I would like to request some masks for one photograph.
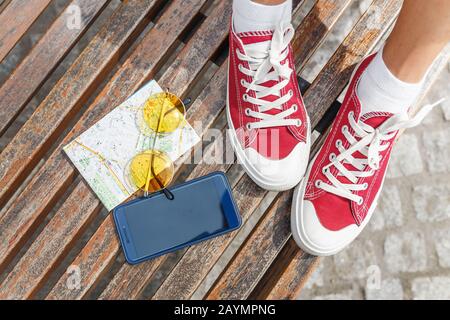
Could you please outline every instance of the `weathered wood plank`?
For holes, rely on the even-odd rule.
[[[36,0],[32,1],[24,0],[12,0],[5,8],[0,15],[0,63],[23,36],[29,28],[45,9],[50,4],[51,0]]]
[[[296,70],[300,73],[305,63],[314,53],[324,40],[326,36],[342,14],[351,2],[351,0],[340,0],[334,1],[318,0],[312,9],[307,15],[302,22],[302,27],[296,33],[292,43],[292,47],[295,53],[295,63],[301,67]]]
[[[288,240],[291,235],[290,231],[289,216],[292,196],[292,192],[284,192],[275,202],[273,209],[267,212],[258,226],[247,240],[245,244],[233,259],[225,272],[212,289],[208,298],[221,298],[242,299],[247,298],[264,273]],[[375,1],[350,33],[311,86],[305,95],[305,102],[308,106],[311,97],[315,97],[316,90],[322,90],[316,84],[334,81],[343,83],[342,90],[350,77],[333,66],[344,63],[350,66],[359,61],[361,57],[366,55],[383,33],[397,14],[399,7],[398,1]],[[332,96],[328,97],[328,104],[322,107],[326,110],[341,92],[333,91]],[[320,147],[316,144],[312,152],[311,159]],[[317,123],[318,119],[316,116],[312,122],[314,128]],[[347,56],[349,50],[355,50],[355,54]],[[298,258],[304,262],[303,255]],[[369,25],[372,29],[365,29]],[[345,59],[351,61],[341,61]]]
[[[74,191],[76,196],[68,198],[59,210],[57,215],[52,218],[18,263],[0,286],[0,299],[17,299],[32,298],[42,284],[46,279],[54,264],[67,253],[71,243],[82,232],[94,216],[87,216],[82,213],[86,211],[93,211],[98,212],[101,207],[98,203],[94,203],[85,201],[87,190],[80,190],[79,185]]]
[[[2,2],[1,0],[0,7],[0,15],[8,5],[9,4],[11,0],[3,0]]]
[[[299,249],[292,237],[290,237],[288,241],[275,261],[267,272],[271,272],[273,273],[271,277],[265,277],[258,285],[250,297],[257,299],[296,299],[301,289],[312,273],[320,261],[320,258],[315,256],[310,255]]]
[[[47,136],[47,132],[71,112],[95,86],[95,82],[102,77],[104,71],[117,61],[120,51],[125,48],[133,33],[143,28],[148,14],[154,7],[157,1],[140,1],[121,5],[113,15],[105,26],[82,53],[21,130],[0,156],[1,161],[0,170],[4,177],[0,179],[0,194],[6,195],[5,187],[15,185],[7,181],[8,177],[14,175],[14,169],[20,170],[29,157],[21,152],[29,152],[34,148],[42,144],[41,138]],[[61,146],[87,128],[89,124],[84,127],[79,126],[50,157],[8,209],[0,211],[0,270],[2,270],[21,245],[35,228],[64,191],[75,175],[75,170],[63,154]],[[162,56],[163,52],[155,50],[155,59]],[[92,118],[85,116],[85,122]],[[99,115],[92,120],[101,119]],[[19,149],[19,145],[28,150]],[[16,159],[11,162],[11,158]]]
[[[261,276],[263,275],[268,265],[272,262],[273,258],[282,248],[290,234],[290,207],[293,191],[285,192],[279,199],[278,198],[266,214],[262,221],[260,221],[227,266],[224,271],[205,298],[210,299],[243,299],[249,295]],[[270,239],[264,236],[270,234]]]
[[[189,83],[195,79],[197,75],[215,52],[227,35],[227,29],[218,27],[227,24],[231,6],[231,1],[224,1],[218,3],[199,29],[180,53],[172,66],[168,69],[159,82],[163,87],[176,83],[178,89],[173,91],[180,95],[184,94],[183,90],[187,90]],[[92,273],[92,282],[94,285],[96,275]],[[117,241],[114,247],[118,253],[119,247]],[[98,201],[93,193],[91,201]],[[189,75],[189,81],[185,78]],[[107,219],[104,223],[109,224]],[[135,64],[130,67],[136,67]],[[84,292],[79,293],[84,295]]]
[[[14,71],[0,88],[0,135],[2,135],[7,128],[29,101],[61,61],[66,56],[107,4],[110,0],[91,1],[87,0],[73,0],[70,5],[77,5],[80,9],[82,13],[80,21],[80,28],[68,28],[67,25],[69,10],[69,6],[63,11],[50,27],[31,51]]]
[[[155,73],[158,62],[165,54],[192,18],[201,8],[203,1],[195,1],[190,4],[185,1],[179,1],[167,9],[153,29],[145,36],[141,43],[118,71],[109,84],[100,94],[79,122],[74,130],[69,133],[59,147],[44,166],[44,170],[48,165],[51,170],[55,164],[61,164],[64,168],[58,172],[50,171],[51,177],[45,177],[45,181],[53,181],[55,175],[72,175],[74,169],[62,154],[61,148],[74,137],[98,120],[120,102],[111,101],[115,88],[111,83],[120,87],[123,100],[127,98],[142,82],[146,74]],[[96,212],[96,208],[100,203],[85,182],[81,181],[69,198],[78,198],[81,192],[84,196],[84,201],[92,204],[92,210],[88,210],[80,203],[71,207],[73,217],[78,214],[88,221]],[[72,236],[76,236],[80,233],[74,227],[73,232],[64,237],[55,240],[69,246],[73,240]],[[34,281],[23,284],[30,287],[37,286],[46,278],[46,268],[41,275],[35,275]],[[46,264],[55,265],[59,256],[51,257],[45,262],[38,258],[31,261],[35,264]],[[135,82],[131,82],[131,74],[137,68],[141,68],[141,77],[135,76]],[[191,70],[201,69],[201,65],[191,66]],[[179,16],[179,10],[184,10],[184,16]],[[171,36],[160,37],[168,32]],[[56,217],[64,213],[57,211]],[[68,224],[72,223],[69,219],[64,223]],[[17,232],[21,234],[22,228]],[[174,15],[179,18],[174,20]],[[115,99],[120,99],[116,94]],[[12,250],[9,246],[6,250]],[[125,92],[126,86],[129,91]],[[155,48],[159,45],[159,50]],[[151,51],[149,47],[154,47]],[[176,20],[176,23],[171,23]]]
[[[92,93],[105,75],[109,72],[129,43],[145,26],[147,16],[154,11],[157,0],[136,0],[121,4],[108,22],[95,37],[58,82],[41,104],[37,108],[34,113],[0,154],[0,206],[4,205],[8,199],[31,171],[40,158],[63,130],[65,126]]]

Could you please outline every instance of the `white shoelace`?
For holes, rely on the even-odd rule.
[[[372,176],[379,167],[381,159],[380,153],[390,147],[390,142],[384,143],[382,142],[392,139],[398,130],[414,127],[419,124],[428,113],[436,106],[443,102],[445,98],[433,104],[424,106],[412,119],[405,113],[393,116],[387,120],[376,129],[362,122],[355,122],[353,111],[348,114],[349,123],[355,134],[354,137],[350,132],[347,126],[342,126],[342,132],[351,146],[347,149],[344,148],[342,141],[337,140],[336,145],[340,153],[340,155],[330,154],[330,163],[323,168],[323,172],[331,184],[318,180],[315,183],[316,187],[358,203],[360,206],[363,202],[363,198],[353,193],[352,191],[359,191],[367,189],[368,183],[358,184],[358,178]],[[336,177],[332,175],[330,169],[333,165],[338,171],[338,176],[345,176],[351,183],[342,183]],[[352,156],[356,152],[360,152],[364,157],[359,159]],[[356,170],[350,171],[343,164],[351,164]],[[364,171],[368,165],[371,170]]]
[[[293,105],[288,109],[281,112],[283,104],[289,101],[294,94],[291,89],[286,95],[281,95],[281,91],[289,82],[290,77],[293,70],[289,67],[288,63],[280,64],[288,56],[288,46],[294,35],[294,30],[291,24],[286,27],[280,26],[275,29],[269,48],[265,50],[251,45],[244,46],[245,54],[236,49],[236,54],[241,61],[246,61],[249,65],[249,69],[245,68],[242,64],[239,64],[239,70],[253,79],[251,83],[244,80],[240,83],[247,89],[242,99],[251,103],[257,106],[258,112],[248,108],[245,111],[246,115],[261,120],[252,123],[248,123],[247,129],[252,129],[294,125],[299,127],[302,122],[298,119],[288,119],[288,117],[297,111],[298,105]],[[270,87],[262,86],[262,84],[272,79],[278,83]],[[270,95],[274,95],[280,97],[272,102],[262,99]],[[273,109],[278,109],[280,112],[274,115],[266,113]],[[255,97],[249,95],[249,91],[254,91]]]

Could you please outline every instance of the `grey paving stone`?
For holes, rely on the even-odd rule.
[[[441,106],[444,116],[444,118],[446,121],[450,121],[450,99],[447,99]]]
[[[312,299],[315,300],[350,300],[354,299],[354,292],[351,290],[347,290],[337,293],[324,295],[316,296]]]
[[[426,300],[430,299],[437,300],[450,300],[450,277],[427,277],[425,278],[418,278],[413,280],[412,284],[412,288],[413,298],[417,300]]]
[[[385,228],[398,227],[403,224],[403,218],[402,205],[399,191],[397,186],[385,185],[378,201],[378,206],[375,211],[368,225],[371,231],[377,231],[382,230]]]
[[[378,265],[377,257],[375,251],[375,247],[372,241],[368,240],[357,239],[348,247],[333,257],[333,259],[338,278],[348,280],[365,279],[368,275],[368,268],[374,265]]]
[[[304,287],[304,289],[310,289],[314,287],[320,287],[324,285],[323,268],[324,270],[324,262],[325,261],[321,260],[311,276],[308,280]]]
[[[425,148],[424,153],[424,158],[427,165],[429,171],[433,173],[437,173],[450,172],[450,147],[449,149],[450,141],[450,127],[441,130],[425,131],[422,136],[423,143]]]
[[[379,289],[367,289],[366,287],[365,294],[365,298],[368,300],[403,300],[403,296],[404,297],[402,284],[400,280],[396,278],[392,279],[387,279],[382,281]]]
[[[437,222],[446,220],[450,218],[450,185],[447,183],[436,184],[422,185],[414,187],[412,196],[413,198],[412,203],[417,217],[420,221],[427,222]]]
[[[403,134],[399,139],[394,147],[388,169],[387,174],[387,178],[396,178],[405,176],[409,176],[414,174],[418,174],[422,172],[424,168],[421,156],[421,152],[419,150],[418,140],[415,135],[411,134]]]
[[[391,234],[386,237],[384,245],[384,259],[388,270],[393,273],[404,272],[413,272],[422,271],[427,268],[427,254],[425,240],[423,233],[418,231],[411,231],[409,232],[404,232],[395,234]]]
[[[437,231],[434,235],[433,238],[435,245],[436,251],[438,255],[439,265],[444,268],[450,268],[450,228],[445,229]]]

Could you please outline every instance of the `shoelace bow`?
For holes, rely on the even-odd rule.
[[[248,108],[244,111],[247,115],[261,120],[247,125],[247,129],[265,128],[279,126],[301,125],[300,119],[286,119],[297,110],[298,106],[293,105],[288,109],[281,111],[284,103],[288,102],[294,94],[291,89],[287,94],[281,95],[281,90],[288,85],[292,71],[287,62],[284,64],[280,63],[287,58],[288,52],[288,46],[294,35],[294,29],[290,23],[286,28],[281,23],[274,31],[269,50],[263,50],[255,48],[250,45],[244,46],[245,53],[241,53],[238,48],[236,51],[238,58],[242,61],[246,61],[249,65],[249,69],[245,68],[241,63],[238,70],[254,79],[250,83],[242,79],[242,85],[247,89],[243,99],[257,106],[258,112]],[[280,97],[272,102],[262,99],[270,95],[274,95]],[[263,86],[262,84],[272,80],[278,82],[270,87]],[[274,115],[266,113],[273,109],[278,109],[280,112]],[[249,95],[250,90],[255,93],[255,98]]]
[[[378,170],[381,159],[380,153],[390,147],[390,142],[384,143],[382,142],[392,139],[398,130],[410,128],[418,125],[433,108],[443,102],[446,99],[442,99],[434,104],[424,106],[412,119],[405,113],[393,116],[387,120],[376,129],[362,122],[355,122],[353,111],[348,114],[349,123],[355,134],[354,137],[350,132],[347,126],[342,126],[342,131],[350,146],[347,150],[344,147],[342,141],[337,140],[336,145],[340,153],[339,155],[330,154],[330,163],[323,168],[323,172],[331,184],[326,183],[320,180],[315,181],[316,187],[358,203],[360,206],[363,202],[363,198],[353,193],[353,191],[359,191],[367,189],[368,185],[367,183],[358,184],[358,179],[373,176],[376,170]],[[334,166],[338,171],[338,176],[343,176],[348,179],[351,183],[343,183],[336,178],[331,172],[330,168]],[[356,170],[352,171],[346,168],[343,164],[351,164]],[[356,152],[359,152],[365,157],[361,158],[356,158],[352,155]],[[365,170],[368,165],[370,170]]]

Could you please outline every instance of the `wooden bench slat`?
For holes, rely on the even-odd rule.
[[[101,0],[97,1],[83,0],[72,0],[71,5],[77,5],[81,11],[80,28],[68,28],[67,23],[70,5],[65,9],[54,22],[31,51],[14,71],[0,88],[0,124],[0,134],[1,136],[18,114],[32,98],[35,93],[42,85],[64,57],[68,54],[73,47],[108,3],[111,0]]]
[[[27,0],[12,0],[5,8],[0,15],[0,64],[3,60],[16,44],[23,36],[33,23],[47,7],[50,4],[51,0],[35,0],[31,1]]]
[[[290,230],[290,211],[292,192],[284,192],[275,202],[274,209],[267,213],[236,256],[232,260],[225,273],[218,281],[208,297],[212,298],[223,298],[242,299],[246,298],[288,240],[291,235]],[[326,110],[341,92],[333,86],[333,92],[326,93],[327,95],[323,105],[311,105],[311,97],[316,97],[315,92],[322,94],[318,84],[330,82],[333,80],[340,84],[342,90],[348,81],[350,74],[342,73],[340,69],[335,69],[336,65],[344,64],[346,68],[353,65],[366,55],[388,27],[397,14],[400,7],[398,0],[375,1],[353,29],[321,72],[306,94],[305,99],[306,106],[313,106],[316,111],[319,106]],[[316,144],[312,151],[311,159],[320,147]],[[311,116],[313,128],[317,123],[319,119]],[[371,26],[370,30],[366,26]]]
[[[215,28],[217,26],[226,24],[228,20],[229,11],[225,10],[231,4],[228,2],[221,2],[220,4],[206,20],[204,24],[189,42],[187,46],[183,49],[174,63],[178,68],[169,68],[168,72],[163,77],[160,82],[163,87],[164,85],[165,78],[171,80],[171,84],[175,81],[171,79],[179,78],[171,76],[172,73],[184,72],[194,79],[203,66],[217,49],[221,43],[220,39],[226,40],[226,29],[219,28]],[[120,74],[120,78],[124,73],[128,72],[130,68],[136,68],[136,63],[130,63],[129,68]],[[98,201],[92,193],[92,199],[86,200],[84,201]],[[168,21],[172,21],[172,17],[168,13],[167,17]],[[158,27],[155,28],[156,35],[163,31],[157,29]],[[131,81],[128,79],[127,83],[131,86]],[[183,82],[179,87],[186,86]],[[138,80],[142,82],[145,77],[144,77]],[[177,12],[174,8],[173,13]],[[152,39],[148,38],[148,42]],[[195,60],[195,64],[191,62]],[[192,63],[187,63],[188,60]],[[214,28],[210,28],[212,25]],[[166,29],[164,32],[168,32]],[[142,58],[141,54],[139,57]]]
[[[296,299],[300,292],[301,288],[311,275],[318,264],[321,258],[310,255],[300,249],[291,236],[279,255],[279,256],[283,261],[277,259],[267,272],[273,272],[273,276],[263,278],[249,297],[256,299]]]
[[[220,276],[205,298],[210,299],[244,299],[249,296],[259,279],[273,259],[285,243],[286,239],[290,236],[290,201],[294,192],[290,190],[277,199],[262,219],[256,226]],[[264,237],[267,234],[271,234],[271,238]]]
[[[8,5],[9,4],[11,0],[2,0],[0,3],[0,15]]]
[[[77,238],[87,226],[91,219],[80,213],[87,211],[99,211],[101,207],[98,203],[85,201],[88,190],[80,190],[79,185],[74,191],[77,196],[68,198],[49,223],[38,237],[31,245],[25,254],[0,286],[0,299],[20,299],[32,297],[41,287],[44,281],[58,259],[68,252],[70,246],[70,242]],[[57,241],[62,239],[66,241]],[[54,263],[47,263],[50,261]]]
[[[75,61],[15,136],[0,154],[0,206],[4,205],[20,184],[26,177],[48,148],[63,130],[65,126],[101,82],[103,77],[109,72],[136,33],[145,27],[146,17],[154,10],[157,0],[141,0],[134,2],[128,2],[121,4],[108,22]],[[52,180],[52,183],[57,183],[57,180]]]
[[[15,186],[11,182],[7,182],[8,175],[14,175],[13,169],[19,170],[29,157],[20,152],[28,152],[39,145],[40,134],[44,135],[48,131],[52,130],[57,123],[80,104],[107,70],[117,61],[120,51],[124,50],[133,33],[143,28],[147,16],[155,6],[156,1],[140,1],[121,5],[98,34],[81,54],[65,74],[8,146],[0,155],[1,162],[0,173],[6,172],[6,167],[10,165],[9,173],[0,180],[0,194],[6,195],[6,185]],[[28,184],[23,191],[6,210],[0,211],[0,270],[2,270],[36,226],[73,180],[76,173],[59,147]],[[79,128],[72,136],[78,135],[84,128]],[[27,146],[25,151],[19,150],[19,146]],[[35,203],[34,199],[39,199],[39,204]],[[71,138],[67,138],[64,143],[68,142]],[[26,141],[31,140],[31,145]],[[12,163],[11,158],[15,159]]]
[[[288,260],[289,263],[277,272],[275,277],[266,277],[258,287],[258,292],[252,293],[251,297],[257,299],[293,299],[298,297],[299,292],[307,280],[309,275],[314,269],[320,259],[309,255],[300,250],[291,237],[282,251],[276,259],[277,261]],[[432,70],[429,74],[426,83],[427,84],[418,100],[419,102],[414,108],[416,111],[422,103],[419,101],[423,99],[444,67],[447,65],[450,58],[450,47],[447,51],[442,52],[440,56],[436,59]]]
[[[163,58],[166,53],[193,17],[197,14],[205,1],[195,1],[188,7],[186,2],[180,1],[170,6],[155,26],[145,37],[89,108],[75,127],[67,136],[44,165],[44,170],[48,167],[50,172],[45,173],[70,176],[75,170],[63,154],[61,148],[80,133],[91,126],[104,115],[120,103],[120,99],[124,100],[139,87],[148,74],[154,74],[159,60]],[[84,201],[92,204],[92,211],[86,210],[81,203],[71,207],[72,215],[79,215],[78,220],[82,215],[84,220],[88,221],[96,212],[96,206],[100,203],[86,183],[81,181],[67,199],[80,197],[77,193],[84,194]],[[51,257],[45,262],[31,255],[22,257],[22,260],[30,258],[29,264],[43,265],[48,264],[53,265],[57,262],[58,256]],[[42,269],[42,274],[35,275],[33,281],[24,283],[23,286],[31,287],[39,285],[45,278],[47,269]],[[52,239],[54,241],[69,246],[73,240],[72,236],[79,234],[73,225],[73,232],[65,237]],[[57,172],[51,170],[56,163],[64,167]],[[55,177],[45,177],[45,181],[53,181]],[[65,213],[61,210],[56,213],[56,217]],[[178,15],[182,7],[184,16]],[[8,292],[13,293],[15,288],[9,288]],[[64,222],[69,224],[73,222],[69,219]],[[194,65],[192,69],[202,67]],[[3,285],[15,282],[11,280]],[[141,74],[135,71],[140,68]]]
[[[332,1],[322,0],[318,0],[311,10],[307,15],[302,22],[302,27],[296,33],[292,42],[292,47],[295,53],[295,64],[301,66],[297,69],[297,73],[300,75],[306,64],[305,63],[314,53],[318,49],[325,39],[326,36],[339,18],[352,1],[350,0],[338,0]],[[311,45],[310,41],[314,41]]]

